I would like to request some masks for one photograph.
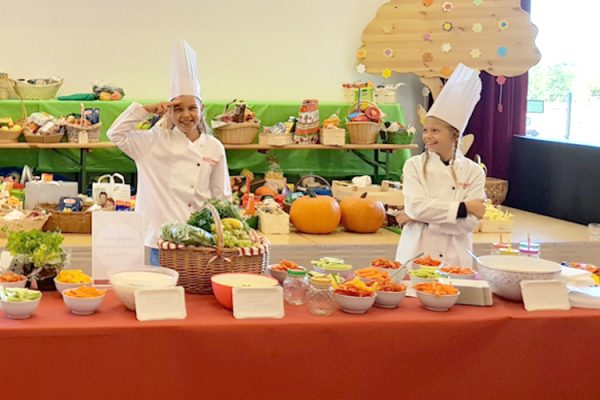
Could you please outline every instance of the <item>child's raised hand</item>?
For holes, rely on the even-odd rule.
[[[465,201],[464,203],[468,213],[473,215],[479,219],[482,219],[485,213],[485,205],[484,200],[480,199],[477,199],[473,200]]]
[[[151,113],[156,114],[162,117],[168,110],[169,108],[179,104],[182,103],[176,99],[175,101],[165,102],[155,104],[151,104],[145,105],[143,107],[147,112]]]
[[[404,211],[399,211],[396,215],[396,221],[400,227],[401,226],[414,222],[416,222],[413,220],[409,217],[407,215]]]

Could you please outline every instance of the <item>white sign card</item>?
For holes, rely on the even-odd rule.
[[[2,251],[0,254],[0,273],[2,273],[8,271],[11,266],[13,260],[13,256],[7,251]]]
[[[92,273],[94,280],[108,280],[108,271],[122,270],[133,267],[143,266],[145,260],[144,238],[142,216],[137,212],[94,211],[92,215]]]
[[[144,289],[139,289],[134,292],[136,308],[136,313],[137,319],[141,321],[162,320],[185,319],[187,316],[185,301],[184,289],[180,286],[175,287]]]
[[[233,314],[236,319],[265,318],[271,318],[280,319],[284,317],[284,309],[283,290],[281,286],[264,288],[236,287],[232,288],[233,307]]]

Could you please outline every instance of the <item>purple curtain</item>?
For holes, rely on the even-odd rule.
[[[516,77],[508,78],[502,88],[498,84],[495,77],[482,71],[481,76],[483,86],[481,99],[475,109],[465,133],[474,133],[475,141],[468,154],[471,159],[478,153],[488,168],[488,175],[496,178],[508,179],[510,168],[510,154],[513,135],[525,135],[528,77],[527,73]],[[521,0],[521,7],[529,12],[531,8],[531,0]],[[499,112],[498,108],[500,93],[502,89],[502,101],[503,111]]]

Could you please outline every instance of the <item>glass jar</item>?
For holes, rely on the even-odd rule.
[[[331,283],[328,278],[318,277],[313,277],[311,280],[311,285],[308,290],[307,295],[307,302],[310,314],[317,316],[329,316],[335,311],[335,303],[332,290],[331,289]]]
[[[288,275],[285,279],[283,283],[284,299],[288,304],[295,305],[303,305],[305,302],[305,296],[309,285],[305,279],[306,271],[300,270],[288,270]]]

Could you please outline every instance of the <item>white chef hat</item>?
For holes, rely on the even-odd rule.
[[[462,64],[458,64],[454,71],[444,86],[426,116],[431,116],[436,117],[446,122],[454,127],[462,134],[465,129],[473,111],[480,98],[482,87],[481,80],[478,72]]]
[[[198,97],[201,101],[201,95],[198,70],[197,67],[196,53],[185,40],[179,39],[173,47],[172,69],[169,100],[182,95],[188,95]]]

